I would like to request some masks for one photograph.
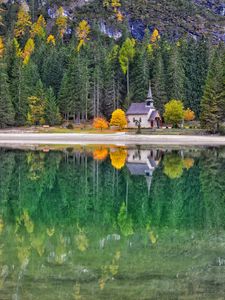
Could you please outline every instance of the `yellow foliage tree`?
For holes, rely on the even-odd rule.
[[[0,15],[0,26],[4,26],[3,19],[2,15]],[[4,10],[0,8],[0,14],[4,12]]]
[[[61,7],[57,10],[57,14],[56,25],[57,25],[59,34],[62,39],[64,34],[65,34],[67,27],[67,16],[65,14],[63,7]]]
[[[116,169],[119,170],[123,168],[126,162],[127,156],[127,151],[121,148],[119,149],[114,150],[112,151],[111,149],[110,153],[110,157],[112,166]]]
[[[88,37],[90,33],[90,27],[87,21],[86,20],[82,20],[79,24],[76,31],[77,37],[79,41],[79,43],[77,47],[77,51],[79,52],[81,47],[86,44],[86,43],[89,39],[89,37]]]
[[[125,128],[127,125],[127,121],[126,116],[124,111],[120,109],[118,109],[113,112],[112,117],[110,122],[110,126],[116,126],[120,128],[121,129]]]
[[[46,27],[46,22],[43,16],[41,15],[40,15],[37,21],[38,22],[36,22],[32,25],[31,32],[31,36],[33,39],[36,35],[37,36],[44,39],[46,35],[45,29]]]
[[[103,0],[103,7],[107,7],[107,9],[110,5],[110,0]]]
[[[150,39],[151,43],[155,43],[156,41],[160,39],[159,31],[156,29],[155,28],[152,34]]]
[[[47,39],[47,44],[50,44],[54,46],[56,45],[56,43],[54,35],[49,35]]]
[[[193,121],[195,118],[195,113],[189,108],[185,110],[184,113],[184,120],[187,121]]]
[[[100,130],[105,129],[106,129],[110,126],[109,125],[105,118],[97,117],[99,118],[95,118],[93,122],[93,128],[98,129],[102,129]]]
[[[45,117],[45,106],[42,99],[39,98],[35,96],[32,96],[28,98],[29,102],[29,110],[27,119],[29,124],[38,125],[43,125],[45,122],[44,115]]]
[[[112,0],[111,5],[114,10],[117,11],[118,8],[122,6],[121,5],[120,0]]]
[[[118,22],[122,22],[124,18],[123,14],[119,11],[118,11],[116,15],[117,19]]]
[[[14,34],[16,38],[20,38],[20,37],[24,36],[27,31],[28,30],[29,30],[32,24],[31,19],[29,12],[25,10],[23,6],[20,6],[19,12],[18,13],[17,22],[15,24]]]
[[[29,63],[30,57],[33,52],[35,47],[34,40],[31,38],[29,38],[24,48],[23,55],[22,53],[23,60],[23,62],[26,66]]]
[[[4,54],[4,51],[5,49],[3,40],[0,36],[0,58],[2,58]]]
[[[13,42],[16,52],[17,57],[22,57],[23,55],[23,53],[18,42],[16,38],[14,38]]]

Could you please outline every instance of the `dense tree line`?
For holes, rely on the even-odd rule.
[[[117,108],[126,109],[131,102],[143,102],[146,96],[149,83],[151,79],[156,107],[163,113],[165,104],[172,99],[182,100],[184,107],[192,109],[198,118],[201,116],[202,125],[210,130],[217,131],[224,118],[225,112],[223,108],[224,94],[224,45],[214,45],[207,39],[202,37],[197,40],[190,38],[184,38],[174,41],[168,39],[160,34],[156,28],[152,31],[147,29],[142,41],[133,39],[127,29],[119,39],[112,38],[102,33],[98,24],[94,21],[89,23],[84,19],[73,25],[72,35],[68,30],[72,26],[62,7],[57,10],[51,32],[49,32],[46,20],[43,16],[34,14],[24,6],[20,6],[9,30],[0,39],[0,126],[35,124],[47,124],[52,125],[59,124],[64,120],[70,120],[76,122],[85,121],[102,115],[109,119],[113,111]],[[104,4],[105,10],[110,4],[116,16],[117,22],[125,22],[125,18],[120,11],[120,0]],[[7,21],[2,10],[2,16],[1,27]]]

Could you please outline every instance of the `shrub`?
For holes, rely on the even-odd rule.
[[[105,118],[99,117],[98,117],[94,119],[93,124],[93,128],[98,129],[102,129],[100,130],[104,129],[106,129],[110,126],[109,125]]]
[[[66,128],[71,130],[75,128],[74,127],[72,123],[69,123],[66,127]]]

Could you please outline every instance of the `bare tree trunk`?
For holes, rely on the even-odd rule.
[[[130,89],[129,74],[129,64],[128,62],[127,69],[127,99],[128,101],[127,102],[129,107],[130,103]]]

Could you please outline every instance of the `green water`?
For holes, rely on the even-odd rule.
[[[24,300],[29,299],[51,300],[84,299],[136,299],[224,299],[225,291],[225,149],[159,150],[142,147],[136,148],[92,148],[66,149],[62,151],[31,151],[0,149],[0,299]]]

